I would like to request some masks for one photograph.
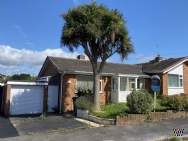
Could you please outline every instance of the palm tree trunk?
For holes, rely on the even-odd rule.
[[[94,71],[93,76],[93,83],[94,81],[93,86],[94,100],[94,110],[97,111],[95,112],[100,111],[100,102],[99,87],[99,83],[100,77],[99,73],[96,72],[98,71]]]

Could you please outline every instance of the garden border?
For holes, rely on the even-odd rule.
[[[183,118],[187,118],[188,116],[188,112],[183,111],[177,112],[167,111],[169,112],[153,112],[146,114],[129,114],[122,116],[117,116],[116,119],[116,125],[120,125],[135,124],[142,123],[146,121],[158,121],[172,119]]]

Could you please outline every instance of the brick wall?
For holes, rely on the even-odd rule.
[[[111,77],[107,76],[103,76],[102,79],[102,93],[100,93],[100,101],[101,105],[104,105],[109,103],[110,102],[110,98],[111,84]]]
[[[183,111],[181,112],[158,112],[152,113],[154,112],[147,114],[129,114],[125,116],[117,116],[116,121],[116,125],[120,125],[135,124],[142,123],[146,121],[157,121],[171,119],[183,118],[187,118],[188,116],[188,112],[183,112]]]
[[[76,76],[72,74],[68,75],[64,75],[63,80],[63,95],[62,99],[63,97],[62,101],[63,99],[62,105],[63,103],[64,112],[69,112],[73,110],[73,103],[72,99],[75,95],[76,81]]]
[[[188,62],[186,62],[185,64],[184,62],[183,73],[184,87],[184,92],[187,96],[188,94]]]
[[[167,97],[168,93],[168,74],[166,73],[164,74],[162,74],[161,77],[161,93],[162,95],[166,95]]]
[[[73,104],[72,97],[76,96],[75,95],[76,83],[76,75],[70,74],[66,74],[68,75],[64,75],[63,80],[63,96],[62,101],[64,102],[62,102],[64,110],[64,112],[69,112],[73,110]],[[99,93],[100,97],[100,104],[103,105],[108,104],[110,101],[111,81],[111,77],[107,76],[103,76],[102,79],[102,91],[103,92]]]

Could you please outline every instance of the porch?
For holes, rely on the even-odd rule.
[[[126,102],[127,102],[127,96],[134,90],[138,90],[145,89],[149,91],[150,91],[150,77],[146,75],[141,75],[143,76],[137,75],[117,75],[112,77],[112,81],[111,98],[111,102],[115,103]]]

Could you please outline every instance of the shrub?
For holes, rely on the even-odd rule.
[[[183,99],[184,105],[184,110],[187,111],[188,111],[188,96],[187,96]]]
[[[156,107],[155,111],[160,112],[165,112],[169,109],[167,107],[161,104],[162,103],[162,99],[158,98],[156,102]]]
[[[86,97],[83,96],[79,97],[76,101],[76,107],[79,109],[92,111],[93,107],[93,105]]]
[[[132,113],[139,114],[152,112],[151,111],[153,107],[152,104],[153,100],[151,95],[146,91],[141,90],[137,91],[134,90],[130,95],[129,94],[127,98],[127,102],[130,112]]]
[[[80,89],[82,88],[78,89],[77,94],[78,97],[83,96],[92,96],[93,95],[91,90],[89,89]]]
[[[114,118],[118,115],[125,114],[128,110],[127,104],[125,103],[118,103],[116,104],[112,104],[106,105],[102,107],[100,112],[97,112],[93,113],[94,115],[102,118]]]
[[[188,108],[188,97],[186,96],[181,96],[175,95],[177,96],[166,96],[161,98],[161,105],[167,107],[168,110],[182,111],[186,110],[187,112]]]

